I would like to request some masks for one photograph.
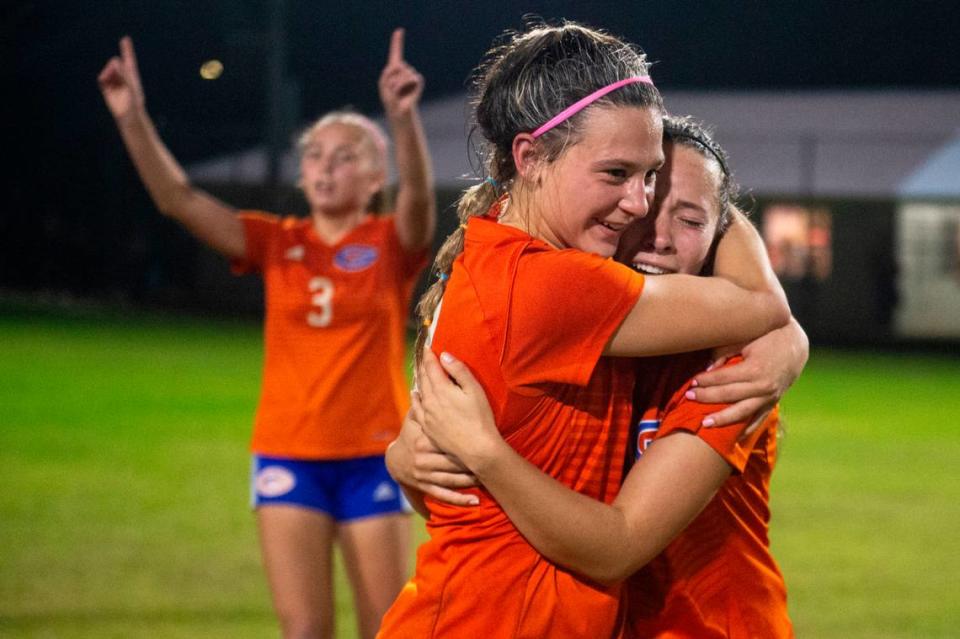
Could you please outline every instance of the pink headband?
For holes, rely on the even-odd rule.
[[[535,139],[568,119],[594,102],[611,92],[626,85],[637,83],[642,83],[654,86],[653,82],[649,75],[642,76],[633,76],[613,83],[599,89],[576,102],[533,131],[532,135]]]

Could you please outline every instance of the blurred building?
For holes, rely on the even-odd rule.
[[[713,125],[717,138],[730,153],[733,171],[745,194],[744,202],[761,228],[775,269],[787,290],[794,312],[816,342],[870,343],[920,339],[960,340],[960,91],[804,92],[667,92],[664,99],[674,113],[693,115]],[[475,156],[468,147],[468,108],[462,95],[423,104],[422,113],[431,147],[441,205],[440,241],[456,226],[451,206],[460,191],[477,179]],[[281,182],[287,186],[281,199],[267,197],[257,186],[266,182],[269,162],[264,148],[193,164],[188,172],[198,182],[234,203],[263,201],[266,207],[293,211],[302,206],[293,190],[297,177],[297,159],[291,152],[279,159]],[[205,296],[218,290],[222,304],[256,307],[256,286],[229,281],[225,266],[210,255],[196,271],[198,291]]]

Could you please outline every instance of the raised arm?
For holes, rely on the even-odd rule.
[[[194,188],[183,169],[163,143],[145,107],[145,100],[132,41],[128,36],[120,40],[120,56],[111,58],[98,76],[98,83],[105,102],[113,117],[130,156],[141,178],[156,206],[162,213],[179,221],[196,237],[215,250],[231,258],[245,257],[245,237],[243,227],[234,210],[201,190]]]
[[[419,378],[423,400],[414,406],[425,432],[444,450],[460,458],[494,497],[527,540],[547,558],[603,583],[624,579],[659,553],[705,506],[732,471],[729,465],[702,439],[686,432],[669,435],[650,447],[629,474],[614,504],[608,505],[572,491],[544,473],[517,454],[500,436],[481,386],[462,363],[445,355],[443,369],[433,354],[425,352]],[[449,381],[448,372],[457,383]]]
[[[387,63],[382,72],[379,82],[379,92],[389,124],[395,146],[395,161],[399,179],[396,201],[396,220],[398,236],[402,246],[410,252],[418,251],[430,246],[435,232],[436,220],[436,208],[431,163],[418,109],[418,104],[423,90],[424,80],[403,58],[404,29],[396,29],[392,35]]]
[[[749,341],[787,324],[790,318],[786,297],[770,266],[762,241],[750,222],[740,212],[735,212],[731,225],[718,245],[714,278],[676,274],[646,278],[642,295],[607,345],[605,354],[620,356],[645,356],[684,352]]]

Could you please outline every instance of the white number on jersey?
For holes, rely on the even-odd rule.
[[[313,308],[307,315],[307,324],[313,327],[326,327],[331,323],[333,316],[333,310],[332,305],[334,290],[333,282],[329,278],[318,276],[313,278],[309,282],[309,290],[311,294],[311,304]]]

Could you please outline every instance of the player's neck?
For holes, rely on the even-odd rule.
[[[311,215],[315,231],[321,239],[330,244],[335,244],[363,221],[368,214],[364,209],[359,209],[348,212],[333,214],[318,211],[314,211]]]

